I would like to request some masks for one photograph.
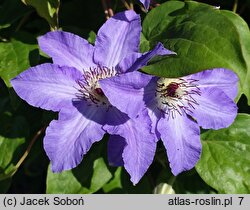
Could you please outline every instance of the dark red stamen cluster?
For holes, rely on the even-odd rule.
[[[176,91],[179,87],[180,85],[177,83],[173,82],[169,84],[166,89],[166,96],[173,97],[177,96],[176,95]]]
[[[103,96],[104,96],[104,94],[101,88],[96,88],[95,91],[98,95]]]

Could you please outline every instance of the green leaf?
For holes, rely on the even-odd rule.
[[[121,192],[120,191],[122,188],[121,178],[122,168],[120,167],[118,167],[115,172],[114,175],[114,177],[109,181],[111,182],[109,182],[103,186],[103,191],[106,193],[113,193],[115,191]]]
[[[89,34],[88,39],[87,39],[89,43],[94,44],[96,39],[96,33],[94,31],[90,31]]]
[[[5,113],[0,113],[0,124],[2,125],[0,129],[0,150],[2,151],[0,155],[0,185],[3,191],[7,191],[9,187],[11,182],[11,178],[17,169],[16,165],[24,150],[19,147],[24,144],[25,140],[29,133],[29,130],[27,122],[24,117],[20,116],[12,116],[12,114],[8,112],[3,112]]]
[[[144,33],[141,33],[140,40],[140,50],[141,52],[145,52],[150,50],[150,44],[148,40],[147,40],[143,34]]]
[[[248,25],[240,16],[228,11],[222,11],[212,6],[201,3],[189,1],[182,2],[180,1],[169,1],[154,9],[147,15],[143,23],[143,34],[150,44],[151,49],[158,42],[162,42],[166,48],[168,48],[177,53],[177,56],[159,58],[155,60],[148,66],[142,69],[148,73],[165,77],[178,77],[209,69],[221,67],[230,69],[237,73],[240,79],[238,99],[243,92],[250,100],[250,75],[249,71],[250,65],[250,35]]]
[[[60,0],[22,0],[22,2],[35,8],[38,14],[45,19],[49,23],[50,27],[54,30],[58,29],[58,14],[59,10]]]
[[[82,163],[76,168],[72,170],[66,171],[59,173],[52,173],[50,166],[48,170],[47,181],[47,188],[46,193],[68,193],[72,194],[85,193],[83,194],[89,193],[93,193],[97,191],[110,180],[112,176],[108,169],[104,160],[101,156],[101,150],[102,146],[99,142],[98,145],[94,145],[93,147],[83,159]]]
[[[7,28],[11,25],[7,23],[7,24],[0,25],[0,30],[6,28]]]
[[[248,97],[248,103],[250,106],[250,97],[249,99],[250,93],[250,85],[249,87],[250,81],[250,59],[249,61],[250,55],[250,35],[248,26],[246,22],[237,15],[236,14],[229,11],[221,11],[222,14],[226,17],[232,21],[238,32],[239,39],[241,42],[241,46],[242,54],[245,55],[246,67],[245,78],[243,77],[241,77],[243,93]]]
[[[244,114],[239,114],[236,119],[234,123],[228,128],[223,129],[215,131],[211,130],[206,132],[201,135],[202,143],[202,154],[201,158],[196,166],[196,170],[204,181],[220,193],[228,193],[232,194],[237,193],[250,193],[250,132],[249,128],[250,122],[250,115]]]
[[[37,49],[37,44],[35,44],[32,36],[26,33],[20,33],[16,35],[16,37],[12,39],[8,42],[4,42],[0,43],[0,76],[8,87],[11,87],[10,80],[16,76],[23,71],[30,67],[32,61],[34,61],[34,63],[37,63],[39,56]],[[24,41],[23,39],[24,35],[26,37]],[[34,55],[33,60],[29,60],[33,57]]]
[[[103,191],[106,193],[110,193],[112,194],[117,193],[122,194],[120,193],[131,194],[147,194],[152,193],[153,189],[151,189],[149,178],[148,179],[147,175],[144,175],[138,184],[134,185],[133,184],[130,180],[130,175],[125,171],[124,167],[118,167],[114,172],[113,174],[113,178],[108,183],[103,186]],[[109,167],[112,168],[114,167]]]

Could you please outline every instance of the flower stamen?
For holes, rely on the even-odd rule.
[[[98,106],[103,105],[111,106],[107,98],[103,92],[99,84],[99,80],[115,76],[117,73],[115,69],[113,68],[109,68],[105,66],[96,66],[98,67],[91,68],[87,71],[84,71],[84,73],[82,76],[82,78],[76,81],[79,87],[77,88],[78,92],[75,96],[80,100],[84,100],[89,102],[89,105],[94,105]]]
[[[156,91],[155,95],[157,100],[158,109],[168,115],[175,119],[175,114],[183,115],[183,111],[185,113],[192,113],[192,110],[196,109],[194,108],[199,105],[192,95],[201,95],[201,92],[197,85],[196,80],[185,80],[181,78],[175,79],[160,78],[157,82]]]

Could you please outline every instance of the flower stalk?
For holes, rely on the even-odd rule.
[[[45,126],[41,128],[35,135],[30,142],[26,150],[15,166],[13,167],[9,173],[3,176],[0,176],[0,181],[7,179],[13,176],[17,171],[21,165],[27,157],[31,150],[33,145],[34,145],[35,141],[40,137],[42,133],[46,130],[47,126]]]
[[[104,9],[105,18],[108,19],[114,15],[114,13],[112,9],[110,4],[110,0],[102,0],[103,9]]]

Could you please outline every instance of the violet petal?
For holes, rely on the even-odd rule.
[[[143,102],[144,95],[144,91],[143,87],[145,87],[149,82],[152,78],[152,76],[140,73],[140,72],[135,71],[130,73],[123,74],[113,77],[101,80],[99,82],[104,93],[108,98],[111,104],[115,106],[123,112],[127,113],[129,116],[133,118],[138,115],[138,113],[146,107],[144,101]]]
[[[173,118],[170,116],[165,118],[161,118],[158,123],[157,128],[161,134],[161,138],[167,151],[168,160],[169,160],[172,173],[176,176],[181,172],[189,170],[193,168],[200,157],[201,152],[200,131],[199,127],[197,123],[190,119],[183,112],[182,116],[178,114]]]
[[[146,10],[148,10],[150,5],[150,1],[152,0],[139,0],[144,6]]]
[[[132,181],[134,185],[138,183],[141,178],[145,173],[149,167],[153,160],[156,148],[156,143],[154,139],[154,135],[150,132],[151,128],[150,125],[150,121],[146,111],[140,113],[139,117],[132,119],[128,119],[125,123],[115,126],[106,125],[102,128],[111,134],[119,135],[125,138],[127,144],[124,149],[122,155],[124,163],[124,166],[128,173],[130,174],[131,178],[130,180]],[[116,112],[114,117],[121,118],[126,118],[126,115],[120,112]]]
[[[237,107],[233,100],[228,97],[222,90],[215,88],[202,88],[204,87],[200,88],[201,94],[202,95],[193,95],[194,100],[198,103],[198,105],[194,107],[196,108],[189,114],[196,119],[199,125],[205,129],[219,129],[227,127],[232,124],[237,114]]]
[[[108,161],[110,165],[115,166],[123,166],[124,164],[124,162],[122,156],[123,151],[126,145],[126,140],[122,137],[118,135],[110,135],[110,137],[108,141]]]
[[[116,68],[117,68],[118,72],[121,73],[129,72],[138,70],[143,67],[147,65],[147,64],[150,60],[151,59],[156,56],[173,55],[177,54],[176,53],[165,48],[164,48],[163,44],[159,42],[154,48],[154,49],[148,52],[142,54],[140,53],[133,53],[126,57],[124,59],[120,61]]]
[[[40,107],[47,110],[58,111],[64,108],[68,107],[72,107],[72,99],[77,97],[76,96],[77,91],[75,87],[77,86],[76,80],[78,80],[81,76],[80,72],[74,68],[66,67],[60,67],[56,65],[52,64],[44,64],[32,67],[18,75],[18,76],[11,80],[11,83],[16,92],[22,99],[26,101],[31,105],[36,107]]]
[[[84,39],[78,36],[68,32],[58,31],[50,32],[44,35],[39,37],[38,40],[39,45],[43,52],[44,52],[48,55],[53,58],[53,63],[62,66],[67,66],[74,67],[79,70],[82,71],[94,66],[93,57],[94,47],[90,44]]]
[[[133,10],[129,10],[124,12],[118,13],[114,16],[108,19],[104,24],[99,30],[96,39],[95,46],[94,59],[96,63],[110,68],[114,67],[118,64],[121,59],[127,56],[131,53],[139,51],[140,35],[141,29],[141,25],[140,16],[136,14]]]
[[[81,114],[78,109],[74,108],[65,111],[65,110],[60,111],[58,120],[53,120],[50,124],[46,131],[46,134],[44,140],[44,147],[47,154],[52,163],[52,172],[60,172],[64,170],[68,170],[73,168],[77,166],[81,161],[83,157],[88,151],[93,143],[97,141],[101,140],[105,132],[102,128],[102,125],[96,122],[91,119],[95,114],[99,114],[99,117],[105,117],[100,114],[96,112],[97,110],[93,108],[87,108],[89,107],[82,102],[82,108],[85,112],[85,116]]]
[[[221,68],[216,68],[218,69],[207,70],[183,77],[183,79],[187,80],[198,80],[195,83],[199,85],[199,87],[204,88],[215,87],[221,90],[227,94],[233,101],[237,95],[238,89],[238,78],[236,74],[233,71]]]

